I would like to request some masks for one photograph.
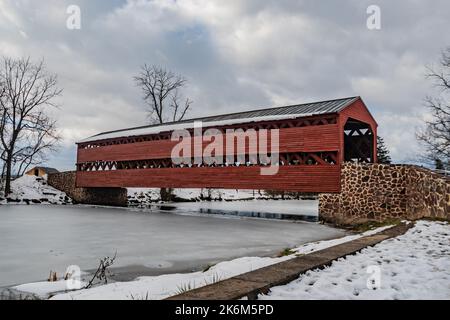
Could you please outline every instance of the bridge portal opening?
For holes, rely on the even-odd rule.
[[[374,155],[374,147],[376,138],[370,125],[366,123],[350,118],[345,125],[344,130],[344,155],[345,161],[371,163],[375,162]]]

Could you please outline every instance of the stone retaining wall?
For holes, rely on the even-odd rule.
[[[116,206],[127,207],[127,190],[123,188],[76,188],[76,172],[72,171],[73,172],[66,172],[50,174],[48,176],[48,184],[57,189],[65,192],[68,196],[72,198],[73,202],[76,203],[96,205]]]
[[[371,221],[383,221],[390,218],[415,219],[426,217],[450,219],[450,179],[423,168],[409,165],[354,164],[348,163],[342,165],[341,180],[341,194],[321,194],[319,198],[319,213],[322,220],[333,223],[349,225]]]

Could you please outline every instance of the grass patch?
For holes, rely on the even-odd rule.
[[[295,254],[295,251],[293,249],[289,248],[286,248],[282,250],[277,256],[278,257],[282,257],[291,255]]]
[[[353,232],[361,233],[372,230],[378,228],[391,225],[397,225],[401,223],[401,219],[397,219],[391,218],[392,219],[387,219],[381,222],[375,221],[370,221],[363,223],[350,227],[350,230],[355,231]]]
[[[205,278],[205,285],[209,285],[217,283],[221,281],[222,281],[221,275],[220,277],[216,272],[215,274],[213,274],[210,282],[208,282]]]
[[[145,296],[142,296],[138,295],[134,296],[133,294],[130,294],[131,299],[134,300],[138,301],[140,300],[145,301],[150,300],[149,297],[149,293],[147,292]]]
[[[181,284],[179,287],[178,285],[176,293],[178,295],[185,293],[194,289],[195,288],[195,284],[193,284],[190,282],[188,283]]]

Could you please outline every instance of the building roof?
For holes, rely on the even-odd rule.
[[[125,129],[100,133],[79,142],[81,143],[98,141],[108,139],[143,135],[154,134],[176,130],[193,128],[195,122],[206,122],[205,126],[221,126],[254,122],[289,119],[305,117],[324,114],[338,113],[359,99],[361,98],[357,96],[347,98],[323,101],[280,107],[256,110],[227,114],[205,117],[190,119],[174,122]]]
[[[49,167],[41,167],[37,166],[39,167],[35,167],[32,169],[28,171],[30,171],[38,169],[40,169],[46,172],[47,173],[59,173],[59,171],[57,169]]]

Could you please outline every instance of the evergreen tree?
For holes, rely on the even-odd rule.
[[[392,160],[391,161],[390,153],[387,147],[386,146],[383,138],[379,136],[377,136],[377,155],[378,163],[385,164],[391,164]]]

